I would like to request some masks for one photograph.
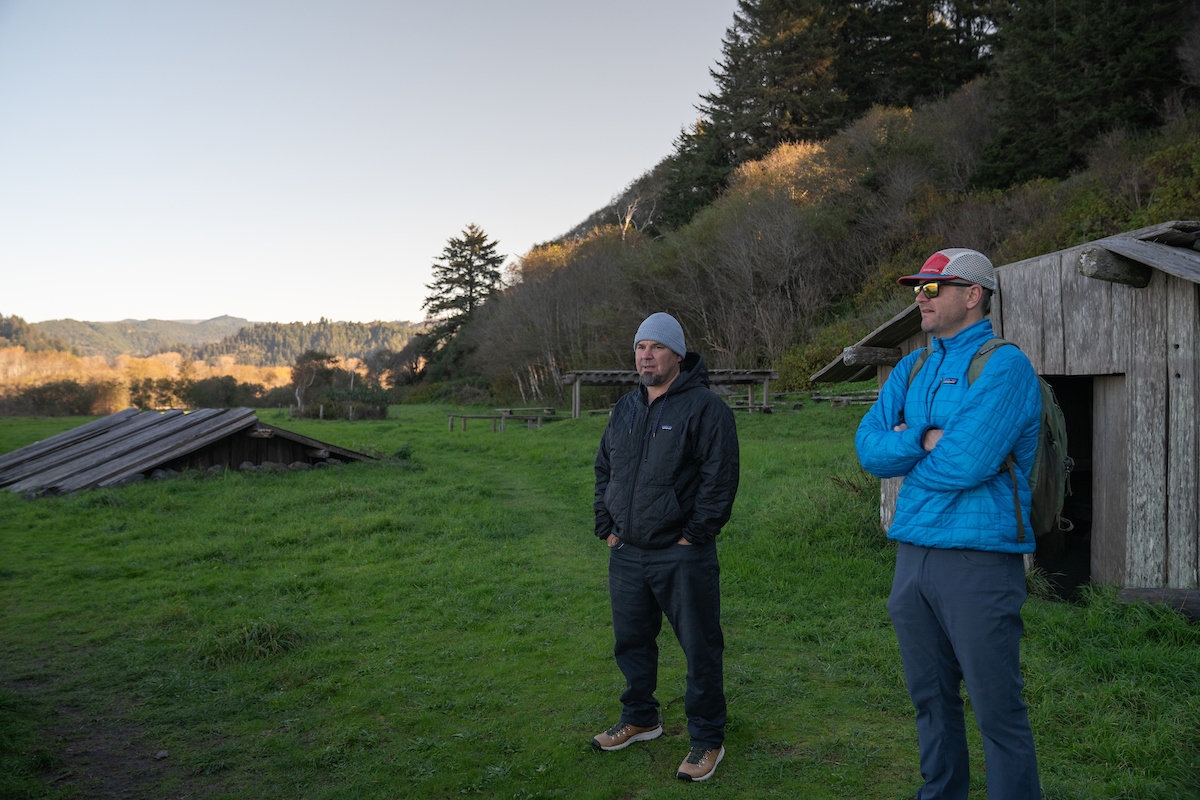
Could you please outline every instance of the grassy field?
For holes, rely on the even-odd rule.
[[[877,529],[878,483],[858,469],[851,441],[861,410],[809,406],[794,414],[739,417],[743,485],[731,521],[720,538],[729,715],[726,759],[711,782],[685,786],[672,777],[688,746],[681,699],[665,710],[666,736],[618,753],[594,754],[589,738],[617,720],[623,682],[612,660],[604,546],[591,535],[592,458],[605,420],[593,418],[495,434],[484,421],[448,434],[443,407],[400,406],[382,423],[264,420],[327,441],[389,456],[380,462],[304,473],[200,475],[32,502],[0,491],[0,796],[7,798],[398,798],[402,797],[601,798],[740,797],[911,798],[919,783],[914,725],[886,607],[894,551]],[[1117,605],[1113,591],[1100,586],[1077,605],[1031,599],[1027,605],[1023,666],[1046,798],[1200,798],[1200,628],[1161,608]],[[0,453],[30,443],[83,420],[0,420]],[[683,693],[685,664],[668,628],[663,632],[659,698],[665,704]],[[973,798],[985,797],[978,735],[972,724]]]

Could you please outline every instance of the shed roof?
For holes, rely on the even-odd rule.
[[[370,456],[314,440],[258,421],[254,411],[249,408],[157,411],[142,411],[130,408],[0,456],[0,487],[11,491],[58,494],[99,487],[113,486],[132,476],[146,472],[235,434],[280,436],[352,460],[372,460]]]
[[[1119,234],[1092,242],[1087,247],[1101,248],[1117,255],[1200,285],[1200,235],[1200,221],[1170,221],[1158,225]],[[856,343],[856,347],[894,348],[920,331],[920,315],[917,304],[913,303]],[[877,367],[873,365],[849,365],[844,362],[842,354],[810,377],[813,382],[865,381],[875,377]],[[1025,263],[1026,260],[997,267],[998,272]]]

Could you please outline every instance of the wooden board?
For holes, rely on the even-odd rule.
[[[903,483],[903,477],[881,479],[881,495],[880,520],[882,529],[886,532],[889,528],[894,518],[896,503],[900,489]]]
[[[1132,311],[1136,324],[1132,327],[1131,360],[1127,383],[1129,406],[1129,477],[1126,581],[1129,586],[1162,587],[1166,579],[1167,543],[1166,514],[1166,457],[1168,424],[1166,351],[1167,337],[1167,274],[1156,271],[1149,286],[1134,293]]]
[[[1038,374],[1057,375],[1068,374],[1064,361],[1064,322],[1062,280],[1063,258],[1059,252],[1046,256],[1041,263],[1040,277],[1042,313],[1041,329],[1042,349],[1042,364]]]
[[[1198,530],[1198,494],[1197,403],[1198,382],[1196,352],[1200,314],[1197,301],[1197,286],[1176,276],[1167,279],[1167,356],[1169,427],[1167,459],[1167,586],[1179,589],[1200,589],[1197,572]]]
[[[1167,245],[1150,242],[1127,239],[1106,239],[1096,243],[1110,251],[1150,266],[1158,270],[1194,283],[1200,283],[1200,253]]]
[[[44,455],[52,451],[67,447],[96,436],[140,413],[136,408],[129,408],[26,446],[0,456],[0,471],[5,471],[15,466]]]
[[[106,459],[112,454],[120,454],[137,448],[152,440],[158,431],[167,429],[185,416],[182,411],[169,411],[160,414],[156,412],[145,412],[130,418],[122,425],[112,427],[99,435],[47,453],[37,460],[28,462],[14,469],[7,479],[12,479],[11,491],[18,492],[43,489],[64,477],[87,468]]]
[[[1004,337],[1018,345],[1030,360],[1035,370],[1040,374],[1045,372],[1044,366],[1042,327],[1042,277],[1043,258],[1024,262],[1019,266],[1010,266],[1003,270],[1005,307],[1003,317]]]
[[[1093,377],[1092,462],[1092,488],[1091,577],[1096,582],[1124,585],[1127,552],[1128,488],[1128,413],[1125,375]]]
[[[1114,328],[1112,316],[1112,284],[1084,278],[1075,266],[1080,248],[1064,253],[1061,278],[1064,333],[1064,375],[1096,375],[1122,372],[1124,364],[1119,369],[1115,361],[1111,339],[1115,336],[1129,336],[1128,328]]]

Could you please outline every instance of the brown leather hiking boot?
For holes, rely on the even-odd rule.
[[[712,776],[718,763],[722,760],[725,752],[724,746],[713,749],[707,749],[697,746],[693,746],[688,755],[681,764],[677,772],[677,778],[688,781],[704,781]]]
[[[661,724],[650,727],[640,727],[621,722],[618,723],[592,739],[592,746],[601,750],[608,751],[618,750],[636,742],[653,740],[662,735],[663,731]]]

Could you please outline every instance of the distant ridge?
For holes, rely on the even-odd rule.
[[[35,328],[45,336],[58,338],[77,348],[81,354],[109,358],[124,354],[144,357],[165,350],[194,348],[219,341],[255,324],[245,319],[224,315],[201,321],[136,320],[128,319],[115,322],[95,322],[61,319],[37,322]]]
[[[50,320],[29,326],[40,336],[60,342],[85,356],[102,356],[109,360],[123,354],[145,358],[158,352],[175,351],[192,360],[210,360],[222,356],[233,356],[238,363],[259,366],[289,366],[306,350],[320,350],[342,358],[355,357],[362,358],[379,349],[400,350],[413,335],[428,327],[422,323],[414,324],[406,321],[361,323],[321,320],[316,323],[251,322],[242,318],[225,315],[205,320],[124,320],[113,322],[94,322],[69,319]]]

